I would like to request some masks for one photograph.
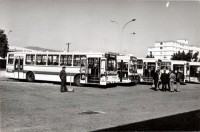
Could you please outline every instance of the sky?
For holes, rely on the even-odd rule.
[[[66,43],[71,43],[69,51],[74,51],[87,52],[91,51],[102,52],[120,52],[133,54],[137,57],[145,57],[147,54],[147,49],[154,46],[155,41],[166,41],[182,39],[187,39],[190,45],[200,46],[200,1],[189,1],[145,0],[65,0],[0,0],[0,29],[3,29],[8,36],[9,45],[22,47],[31,46],[38,46],[40,47],[61,50],[67,49]],[[137,20],[129,23],[127,23],[133,19]],[[122,33],[122,29],[125,25],[125,27]],[[130,33],[135,33],[134,35]]]

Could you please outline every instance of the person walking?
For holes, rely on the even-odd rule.
[[[172,71],[169,77],[170,81],[170,92],[174,92],[174,81],[175,83],[176,76],[173,71]]]
[[[66,68],[67,67],[63,66],[61,71],[60,72],[60,76],[59,74],[61,81],[61,86],[60,91],[63,92],[67,92],[68,90],[66,86],[66,77],[67,75],[65,70]]]
[[[156,92],[158,90],[159,76],[159,70],[155,70],[157,71],[153,74],[154,83]]]
[[[167,86],[168,80],[168,75],[166,74],[166,70],[163,71],[165,72],[161,74],[161,79],[162,87],[162,91],[166,91],[167,89],[166,84]]]
[[[171,69],[170,69],[167,75],[168,75],[168,82],[167,83],[168,89],[170,92],[170,79]]]
[[[180,74],[179,69],[176,74],[176,91],[179,92],[180,92],[180,88],[181,76],[181,72]]]
[[[158,89],[160,89],[161,81],[161,73],[159,68],[158,71],[158,79],[159,77],[158,82]]]

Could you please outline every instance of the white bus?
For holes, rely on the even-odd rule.
[[[154,58],[138,58],[137,61],[137,72],[139,76],[139,82],[153,83],[153,75],[155,72],[159,67],[159,60]]]
[[[200,62],[188,62],[187,65],[188,65],[186,78],[186,82],[191,82],[200,83]]]
[[[118,77],[118,82],[121,83],[133,83],[137,84],[138,82],[137,66],[137,58],[130,54],[125,55],[123,54],[121,55],[117,55],[117,61]]]
[[[183,82],[185,82],[186,76],[186,72],[187,72],[186,68],[187,64],[187,61],[177,60],[162,60],[160,68],[160,71],[162,74],[165,69],[167,74],[168,73],[170,69],[171,70],[175,72],[179,70],[179,72],[181,72],[183,76],[182,77]]]
[[[72,82],[76,85],[80,86],[82,84],[92,84],[105,85],[115,83],[117,82],[117,63],[116,56],[109,53],[93,53],[63,52],[10,52],[7,56],[7,65],[6,69],[8,77],[18,79],[25,79],[28,81],[42,80],[45,81],[60,81],[59,73],[63,66],[66,66],[67,77],[66,82]]]

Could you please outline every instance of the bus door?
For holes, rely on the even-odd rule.
[[[92,58],[88,58],[88,83],[99,84],[100,82],[100,58],[96,57],[90,57]]]
[[[154,72],[155,72],[156,67],[156,63],[154,62],[146,62],[144,65],[145,69],[144,67],[144,76],[147,80],[148,81],[152,81]]]
[[[100,69],[100,85],[106,85],[106,58],[101,58]]]
[[[86,57],[81,57],[81,61],[80,72],[80,83],[82,84],[86,84],[87,82],[87,61]]]
[[[176,71],[178,71],[182,73],[182,80],[184,80],[184,75],[185,71],[184,66],[183,64],[174,64],[173,66],[173,70]]]
[[[15,56],[14,70],[14,78],[23,79],[24,78],[23,71],[23,65],[24,57],[22,56]]]
[[[127,80],[128,78],[128,63],[124,62],[123,61],[122,59],[121,62],[118,62],[118,76],[120,80],[121,83],[123,80],[123,79]]]

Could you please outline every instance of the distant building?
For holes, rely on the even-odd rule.
[[[149,47],[148,50],[148,55],[152,54],[156,59],[171,59],[171,58],[174,53],[178,53],[178,51],[182,52],[183,50],[185,53],[192,52],[194,54],[195,52],[199,52],[200,53],[200,47],[196,46],[193,46],[188,44],[188,40],[179,40],[175,41],[169,41],[155,42],[155,46],[153,47]],[[199,56],[200,59],[200,54]]]
[[[9,46],[9,52],[35,52],[36,50],[29,49],[21,47],[13,46]]]

